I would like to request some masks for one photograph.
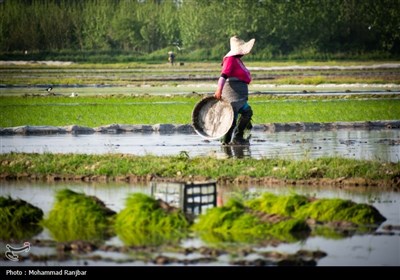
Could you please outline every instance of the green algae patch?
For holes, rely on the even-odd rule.
[[[302,207],[296,214],[297,217],[310,218],[323,222],[336,221],[345,221],[354,223],[358,225],[369,225],[381,223],[386,220],[374,206],[362,203],[358,204],[350,200],[334,199],[318,199]]]
[[[49,213],[48,218],[43,221],[43,225],[49,229],[55,240],[63,242],[65,241],[82,240],[92,241],[95,240],[103,240],[111,236],[111,231],[110,229],[115,216],[115,212],[106,207],[104,203],[94,196],[88,196],[82,193],[78,193],[68,189],[60,190],[56,195],[56,201],[52,209]]]
[[[19,199],[13,199],[10,197],[0,197],[0,225],[1,229],[0,234],[0,239],[3,240],[21,240],[29,238],[41,232],[42,228],[39,224],[43,217],[43,211],[39,208],[23,200]]]
[[[190,221],[186,217],[182,210],[171,206],[161,200],[157,200],[147,195],[139,193],[136,193],[129,196],[126,200],[125,208],[117,214],[114,225],[115,231],[120,239],[127,245],[160,245],[166,242],[174,243],[187,236],[190,225]]]
[[[197,221],[192,228],[201,236],[203,240],[210,242],[255,242],[268,239],[275,239],[287,242],[293,242],[304,238],[310,230],[309,226],[302,220],[289,218],[278,215],[270,215],[259,211],[255,211],[247,207],[240,201],[234,199],[230,199],[225,206],[209,209],[206,213],[199,216]]]

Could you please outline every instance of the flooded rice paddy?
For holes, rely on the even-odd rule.
[[[355,159],[377,160],[392,162],[400,162],[400,129],[367,130],[363,129],[340,129],[328,131],[285,131],[279,132],[253,131],[249,147],[221,146],[218,140],[206,140],[193,133],[135,133],[105,134],[99,133],[82,135],[64,134],[42,135],[18,135],[0,136],[0,153],[16,152],[39,153],[80,153],[93,154],[116,153],[143,155],[175,155],[184,151],[190,156],[214,156],[219,158],[230,157],[276,158],[301,159],[306,157],[313,158],[325,156],[337,156]]]
[[[336,198],[349,199],[358,203],[367,203],[376,207],[387,220],[376,228],[363,233],[345,229],[334,235],[315,235],[293,242],[270,241],[253,243],[245,242],[222,242],[212,243],[209,239],[194,235],[180,240],[178,244],[152,247],[147,246],[133,249],[116,236],[104,240],[102,246],[92,251],[80,253],[61,251],[48,229],[44,228],[36,234],[27,238],[31,245],[30,253],[23,253],[23,261],[10,263],[0,261],[0,265],[28,266],[148,266],[159,265],[186,266],[277,265],[276,261],[271,261],[270,256],[293,255],[308,253],[323,255],[307,263],[289,263],[289,265],[344,266],[400,266],[400,196],[398,192],[364,188],[352,189],[326,188],[298,186],[294,187],[252,186],[217,186],[219,201],[226,202],[229,198],[238,193],[247,196],[256,196],[266,192],[277,194],[295,193],[309,195],[318,198]],[[271,132],[255,130],[252,134],[250,147],[222,147],[218,141],[206,141],[196,134],[188,133],[137,133],[72,135],[68,134],[56,135],[21,135],[1,136],[1,153],[16,152],[84,153],[95,154],[114,153],[172,155],[185,151],[190,156],[241,157],[267,158],[272,157],[283,157],[291,159],[312,158],[324,156],[339,156],[349,158],[399,162],[400,154],[400,129],[367,130],[363,129],[340,129],[329,131],[293,131]],[[13,182],[1,181],[0,196],[9,196],[22,199],[42,209],[46,216],[52,208],[57,190],[65,188],[95,196],[105,203],[107,207],[117,212],[123,209],[128,195],[137,192],[151,195],[150,185],[136,185],[121,183],[81,183],[55,182],[51,183],[33,182]],[[12,242],[3,240],[0,244],[1,249]],[[11,243],[17,247],[23,244]]]
[[[293,187],[250,186],[240,187],[229,187],[218,187],[219,199],[224,203],[236,193],[245,193],[251,196],[257,196],[265,192],[270,192],[276,194],[288,194],[294,192],[320,198],[336,198],[349,199],[358,203],[367,203],[376,207],[386,219],[378,228],[363,233],[359,233],[345,230],[333,235],[316,235],[292,242],[282,242],[267,240],[255,243],[247,242],[213,242],[209,239],[194,235],[182,239],[174,246],[161,246],[145,249],[139,246],[135,249],[125,244],[118,236],[113,236],[103,241],[103,245],[91,251],[78,253],[74,252],[70,255],[52,242],[51,233],[45,228],[35,235],[28,238],[31,243],[30,252],[20,254],[23,260],[18,262],[0,261],[0,265],[15,266],[60,266],[122,266],[183,265],[199,265],[216,266],[239,265],[277,265],[265,260],[265,256],[288,254],[296,254],[296,252],[318,252],[322,255],[313,263],[308,265],[327,266],[400,266],[400,193],[391,191],[379,191],[372,189],[355,189],[351,190],[299,186]],[[138,192],[150,195],[150,185],[134,185],[119,183],[75,183],[57,182],[53,183],[1,182],[0,195],[20,198],[42,209],[46,216],[53,206],[56,191],[66,188],[95,196],[104,202],[107,207],[117,212],[121,211],[124,207],[126,198],[130,194]],[[0,248],[5,248],[6,242],[2,240]],[[23,244],[11,243],[15,248]]]
[[[265,192],[277,194],[295,193],[309,195],[318,198],[334,198],[349,199],[358,203],[367,203],[374,206],[387,220],[372,230],[362,233],[349,230],[343,230],[333,235],[320,235],[310,236],[294,242],[283,242],[267,240],[255,243],[238,242],[212,243],[209,239],[194,235],[179,240],[178,244],[152,247],[132,248],[116,235],[104,240],[102,246],[90,251],[78,252],[61,250],[46,227],[25,239],[31,243],[30,251],[20,254],[21,262],[0,261],[0,266],[116,266],[190,265],[194,266],[277,265],[276,261],[271,261],[271,256],[309,252],[319,252],[320,256],[312,260],[316,262],[292,263],[288,265],[347,266],[400,266],[400,192],[365,188],[351,189],[300,186],[280,187],[264,186],[218,186],[219,201],[225,202],[237,193],[247,196],[257,196]],[[379,160],[386,162],[400,162],[400,129],[369,130],[365,129],[340,129],[328,131],[292,131],[272,132],[256,130],[252,132],[251,145],[247,147],[222,147],[218,141],[210,141],[200,138],[197,134],[185,133],[137,133],[105,134],[99,133],[79,135],[64,134],[42,135],[0,135],[0,153],[18,152],[39,153],[80,153],[91,154],[120,153],[142,155],[175,155],[185,151],[189,156],[237,157],[302,159],[326,156],[337,156],[346,158]],[[95,196],[105,203],[107,207],[117,212],[124,208],[126,198],[133,193],[151,194],[150,186],[121,183],[95,183],[0,181],[0,196],[8,196],[22,199],[42,209],[46,216],[53,207],[56,192],[65,188]],[[164,93],[175,92],[213,92],[215,84],[200,85],[188,84],[183,86],[160,89],[145,85],[132,90],[129,86],[112,88],[114,94],[158,94],[160,90]],[[266,92],[279,90],[281,94],[298,94],[304,90],[316,90],[306,86],[286,87],[263,85],[257,85],[250,90]],[[59,87],[57,93],[68,96],[74,93],[88,95],[93,89],[82,87]],[[366,89],[361,85],[354,86],[342,85],[343,92],[337,93],[342,95],[363,94]],[[19,88],[7,89],[7,94],[39,94],[38,88]],[[0,254],[4,256],[6,245],[18,247],[24,244],[3,239],[0,243]],[[337,87],[326,85],[316,93],[333,95]],[[383,93],[387,90],[399,92],[398,84],[393,86],[377,86],[376,91]],[[110,88],[100,87],[95,90],[110,92]],[[4,89],[0,88],[1,95]],[[351,92],[345,91],[350,88]]]
[[[169,84],[158,86],[150,85],[146,80],[138,84],[129,84],[125,86],[106,85],[102,84],[77,85],[60,85],[54,86],[52,93],[56,96],[87,96],[120,95],[125,96],[134,95],[159,95],[163,96],[174,95],[203,94],[209,94],[214,92],[216,88],[216,82],[202,81],[198,82],[190,81],[182,82],[173,85]],[[350,96],[370,94],[377,95],[385,95],[389,93],[396,94],[400,94],[400,85],[394,83],[388,84],[365,84],[361,83],[327,84],[312,85],[306,84],[299,85],[297,84],[290,85],[286,84],[255,83],[249,85],[249,94],[256,94],[291,95],[302,96],[311,95],[320,96]],[[27,86],[13,86],[11,87],[0,84],[0,96],[18,96],[25,95],[29,96],[48,95],[47,89],[49,85]]]

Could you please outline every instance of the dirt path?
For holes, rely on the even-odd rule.
[[[75,125],[65,126],[24,126],[0,128],[0,135],[38,135],[61,134],[69,133],[74,134],[110,133],[147,133],[151,132],[170,133],[195,133],[193,126],[190,124],[166,124],[144,125],[140,124],[136,125],[118,124],[113,124],[92,128]],[[328,131],[342,129],[396,129],[400,129],[400,120],[383,120],[379,121],[342,122],[320,123],[315,123],[311,122],[307,123],[302,122],[286,123],[277,123],[255,124],[253,126],[253,130],[258,131],[280,132],[281,131]]]

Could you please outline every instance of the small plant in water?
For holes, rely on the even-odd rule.
[[[21,240],[32,237],[40,232],[42,228],[39,224],[43,217],[43,211],[39,208],[23,200],[19,199],[15,199],[15,200],[10,197],[0,197],[0,225],[1,229],[0,234],[0,240]]]
[[[354,223],[360,225],[370,225],[380,223],[386,220],[375,207],[362,203],[358,204],[350,200],[334,199],[319,199],[311,202],[301,208],[295,216],[306,218],[312,218],[322,222],[337,221],[345,221]]]
[[[82,193],[78,193],[68,189],[60,190],[56,195],[56,201],[48,216],[48,218],[43,221],[44,226],[50,230],[55,240],[60,241],[85,240],[89,241],[98,240],[103,240],[111,235],[110,228],[114,218],[115,212],[107,208],[102,201],[95,197],[86,195]]]
[[[280,196],[265,192],[261,197],[243,201],[243,197],[233,198],[224,206],[211,209],[199,217],[198,221],[192,228],[199,233],[203,239],[214,242],[219,241],[236,241],[247,242],[259,239],[277,239],[287,242],[295,241],[307,236],[308,232],[312,230],[314,235],[328,235],[334,238],[344,237],[346,233],[351,233],[348,228],[351,224],[351,230],[361,232],[367,230],[369,225],[376,225],[386,219],[374,207],[366,204],[358,204],[349,200],[335,199],[317,199],[294,193],[284,196]],[[317,221],[321,226],[310,228],[308,224],[309,218]],[[324,228],[325,225],[338,226],[338,230],[334,228]],[[346,227],[345,231],[340,229],[340,227]]]
[[[203,239],[218,241],[254,242],[258,240],[278,239],[282,241],[291,242],[297,241],[307,236],[310,229],[304,220],[289,218],[274,214],[269,215],[262,212],[253,210],[237,199],[230,199],[225,206],[211,209],[199,217],[198,222],[192,227],[195,231],[199,232]]]
[[[117,234],[123,242],[129,245],[159,245],[165,242],[175,242],[187,235],[190,224],[182,210],[171,206],[161,200],[157,200],[147,195],[139,193],[135,193],[127,198],[125,207],[116,217],[114,227]]]

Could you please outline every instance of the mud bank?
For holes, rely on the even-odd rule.
[[[76,125],[64,126],[24,126],[0,128],[0,135],[38,135],[61,134],[83,134],[106,133],[151,133],[155,132],[167,134],[174,133],[183,133],[192,134],[196,132],[191,124],[160,124],[148,125],[140,124],[136,125],[124,124],[111,124],[94,128]],[[341,122],[322,123],[312,122],[277,123],[253,124],[253,130],[260,131],[276,132],[287,131],[327,131],[343,129],[400,129],[400,120],[382,120],[378,121]]]
[[[273,177],[264,177],[256,178],[248,176],[239,176],[235,177],[220,177],[215,180],[218,185],[225,186],[233,185],[240,186],[258,185],[279,186],[305,186],[330,187],[344,189],[350,189],[369,188],[383,190],[400,191],[400,178],[384,179],[350,178],[322,178],[300,179],[281,179]],[[99,182],[103,183],[116,182],[124,182],[132,184],[138,183],[145,184],[149,184],[154,181],[161,182],[200,182],[210,180],[210,177],[200,176],[192,176],[160,177],[153,174],[141,175],[135,175],[133,174],[117,176],[99,175],[71,175],[49,174],[44,175],[32,174],[26,172],[22,172],[17,174],[8,174],[6,173],[0,174],[0,181],[20,181],[43,182]]]

